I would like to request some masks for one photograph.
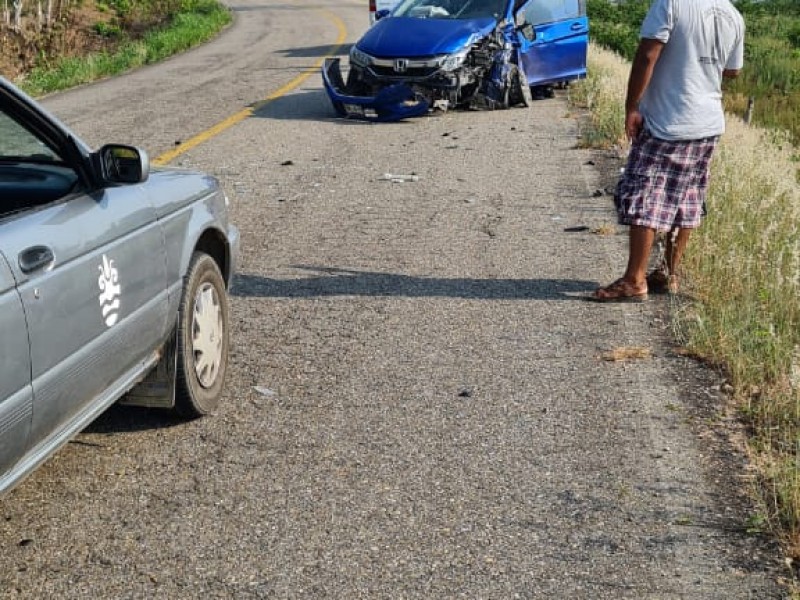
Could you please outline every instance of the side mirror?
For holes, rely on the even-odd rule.
[[[135,184],[145,182],[149,175],[149,159],[145,151],[135,147],[115,144],[110,144],[102,147],[96,154],[96,162],[99,166],[103,178],[107,183],[118,184]]]
[[[391,12],[391,11],[387,9],[383,9],[378,11],[375,13],[375,20],[377,21],[383,18],[388,16]]]
[[[524,23],[517,27],[517,31],[526,39],[531,42],[536,39],[536,33],[535,29],[532,24],[528,23]]]

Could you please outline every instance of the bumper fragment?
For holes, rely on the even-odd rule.
[[[339,116],[379,122],[390,122],[425,115],[429,109],[429,103],[417,94],[407,85],[402,83],[390,85],[382,89],[374,96],[360,96],[347,94],[346,86],[341,74],[340,58],[329,58],[324,61],[322,70],[323,82],[335,110]]]

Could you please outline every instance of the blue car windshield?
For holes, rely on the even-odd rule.
[[[475,19],[486,18],[501,19],[505,14],[508,0],[403,0],[393,13],[394,17],[426,18],[443,19]]]

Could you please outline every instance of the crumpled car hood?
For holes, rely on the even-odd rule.
[[[411,58],[454,53],[460,51],[473,39],[483,37],[491,33],[497,25],[497,20],[490,18],[463,20],[429,19],[398,17],[387,17],[379,21],[369,29],[357,44],[358,48],[369,55],[380,58],[391,58],[396,57]]]

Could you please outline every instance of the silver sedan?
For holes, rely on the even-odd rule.
[[[145,152],[135,147],[111,143],[94,152],[36,102],[0,76],[0,494],[11,488],[115,401],[170,408],[191,419],[214,411],[223,388],[228,358],[228,287],[234,271],[239,242],[238,230],[228,221],[227,199],[215,178],[202,173],[165,169],[151,169]]]

